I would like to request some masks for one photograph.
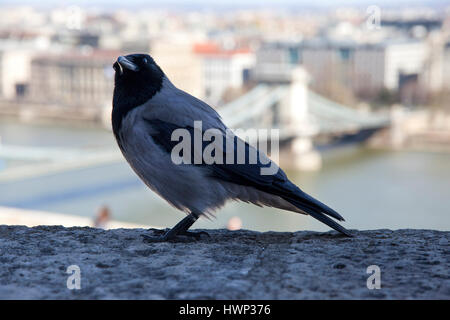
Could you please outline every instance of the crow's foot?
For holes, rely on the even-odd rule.
[[[143,241],[148,243],[165,242],[190,242],[194,240],[200,240],[203,235],[210,237],[210,236],[207,232],[203,231],[196,232],[188,231],[181,232],[177,234],[173,233],[170,230],[162,234],[153,236],[141,234]],[[164,232],[160,230],[157,230],[159,233]]]

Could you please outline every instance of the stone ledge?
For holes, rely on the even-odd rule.
[[[193,242],[145,244],[139,235],[146,231],[142,229],[126,229],[104,230],[91,228],[48,226],[29,228],[21,226],[4,226],[0,227],[0,299],[330,299],[450,299],[449,232],[426,230],[387,230],[355,231],[355,238],[344,238],[334,232],[323,233],[304,231],[292,233],[214,230],[209,230],[211,237]],[[81,290],[68,290],[66,284],[68,275],[65,271],[69,265],[78,265],[81,270]],[[366,282],[369,275],[365,271],[369,265],[378,265],[381,269],[381,290],[367,290]]]

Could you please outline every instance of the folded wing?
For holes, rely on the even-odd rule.
[[[193,165],[204,166],[209,173],[211,177],[225,181],[241,185],[250,186],[262,191],[278,196],[289,202],[299,209],[347,236],[352,236],[347,230],[333,220],[328,217],[329,216],[340,221],[344,220],[342,216],[334,210],[316,199],[307,194],[289,180],[284,172],[274,162],[269,160],[265,155],[237,137],[233,135],[228,135],[222,130],[223,137],[222,141],[214,143],[218,146],[214,150],[223,159],[222,163],[214,163],[210,164],[202,163],[194,164],[194,152],[202,154],[205,149],[211,142],[207,141],[202,141],[200,151],[191,138],[191,154],[187,155]],[[187,125],[182,126],[155,118],[146,120],[150,129],[149,131],[154,141],[158,144],[165,150],[170,153],[179,142],[171,139],[173,131],[177,129],[185,129],[193,138],[195,130],[193,126]],[[262,169],[271,167],[276,166],[275,174],[262,174]],[[242,151],[245,156],[243,159],[242,155]],[[230,159],[230,152],[232,155]]]

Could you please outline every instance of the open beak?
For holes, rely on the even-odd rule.
[[[123,72],[123,68],[130,70],[135,72],[139,70],[139,67],[124,56],[119,56],[117,60],[117,64],[119,65],[121,75]]]

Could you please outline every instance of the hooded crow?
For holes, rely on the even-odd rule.
[[[154,242],[173,240],[180,235],[198,238],[206,232],[192,232],[187,230],[201,215],[210,216],[229,200],[237,200],[261,206],[268,206],[309,215],[347,236],[351,236],[350,232],[330,218],[343,221],[342,216],[332,209],[304,192],[289,180],[284,172],[262,152],[253,147],[230,132],[216,111],[207,104],[174,86],[162,70],[148,54],[132,54],[125,56],[120,56],[114,64],[115,76],[112,117],[112,128],[119,147],[129,164],[146,185],[174,207],[185,212],[187,216],[166,233],[158,236],[143,235],[145,241]],[[231,152],[233,161],[195,161],[197,155],[204,155],[206,144],[202,141],[200,145],[185,149],[179,155],[185,160],[180,163],[174,161],[173,152],[178,143],[173,134],[179,130],[192,135],[199,134],[203,136],[210,129],[215,130],[215,142],[218,134],[222,136],[223,142],[217,144],[212,155],[227,157]],[[245,163],[237,161],[236,155],[240,149],[244,153]],[[273,174],[262,174],[262,169],[272,166],[276,168]],[[252,163],[247,159],[256,154],[257,161]],[[196,121],[201,121],[201,127],[194,125]]]

